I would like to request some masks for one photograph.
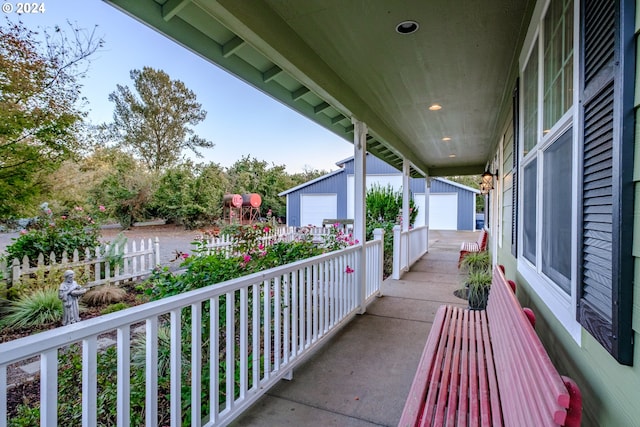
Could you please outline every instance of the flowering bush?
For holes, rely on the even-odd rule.
[[[353,237],[352,232],[348,233],[341,227],[339,223],[329,226],[329,234],[323,236],[323,246],[329,251],[333,251],[343,249],[347,247],[352,246],[359,243],[359,241]]]
[[[105,212],[104,206],[99,206],[94,212],[86,210],[82,206],[77,206],[65,213],[56,216],[46,203],[42,203],[41,212],[34,224],[29,230],[23,230],[18,238],[13,238],[13,243],[6,248],[7,259],[11,260],[15,258],[21,260],[26,255],[34,267],[36,264],[38,255],[42,253],[46,256],[53,252],[58,260],[66,250],[69,257],[75,249],[82,252],[87,248],[94,248],[100,245],[100,224]]]

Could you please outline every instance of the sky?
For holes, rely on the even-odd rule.
[[[87,98],[88,119],[95,124],[112,122],[114,105],[108,99],[109,94],[115,91],[117,84],[133,87],[129,71],[147,66],[163,70],[174,80],[180,80],[193,91],[208,117],[194,128],[198,135],[211,141],[216,145],[211,149],[201,149],[204,158],[196,161],[213,162],[228,167],[241,158],[248,155],[275,165],[284,165],[289,173],[301,172],[305,169],[337,170],[335,163],[353,155],[353,145],[318,125],[213,64],[205,60],[140,22],[100,0],[50,0],[36,3],[44,5],[44,13],[18,15],[15,10],[18,2],[14,0],[2,1],[4,15],[13,21],[20,21],[28,28],[37,31],[57,25],[69,30],[68,21],[90,31],[97,25],[96,34],[105,40],[104,47],[92,56],[87,75],[81,82],[83,86],[82,96]],[[10,13],[5,9],[7,3],[14,7]]]

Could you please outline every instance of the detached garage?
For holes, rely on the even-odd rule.
[[[287,216],[287,224],[291,226],[313,225],[321,227],[323,219],[354,219],[354,213],[354,159],[350,158],[336,163],[340,169],[280,193],[279,196],[286,196]],[[424,224],[427,201],[425,195],[429,192],[429,228],[436,230],[475,230],[475,195],[480,194],[478,190],[441,178],[429,179],[430,189],[427,193],[425,178],[410,178],[410,191],[418,211],[416,225]],[[399,191],[402,183],[402,175],[398,170],[372,155],[367,155],[367,173],[366,184],[368,189],[376,184],[384,187],[388,185]]]

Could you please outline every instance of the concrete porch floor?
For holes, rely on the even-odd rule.
[[[293,380],[280,382],[231,425],[238,426],[396,426],[398,422],[437,308],[443,304],[468,305],[465,301],[454,296],[453,292],[461,287],[462,276],[456,268],[461,241],[476,241],[478,232],[429,231],[429,251],[399,280],[388,279],[383,283],[382,295],[368,306],[366,314],[358,316],[298,368],[294,370]]]

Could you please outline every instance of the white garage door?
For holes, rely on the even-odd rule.
[[[457,230],[457,224],[458,202],[457,193],[440,193],[438,194],[430,194],[429,199],[429,228],[435,230]]]
[[[337,194],[306,194],[301,196],[301,223],[300,221],[301,226],[311,225],[322,226],[322,221],[325,219],[337,219]]]

